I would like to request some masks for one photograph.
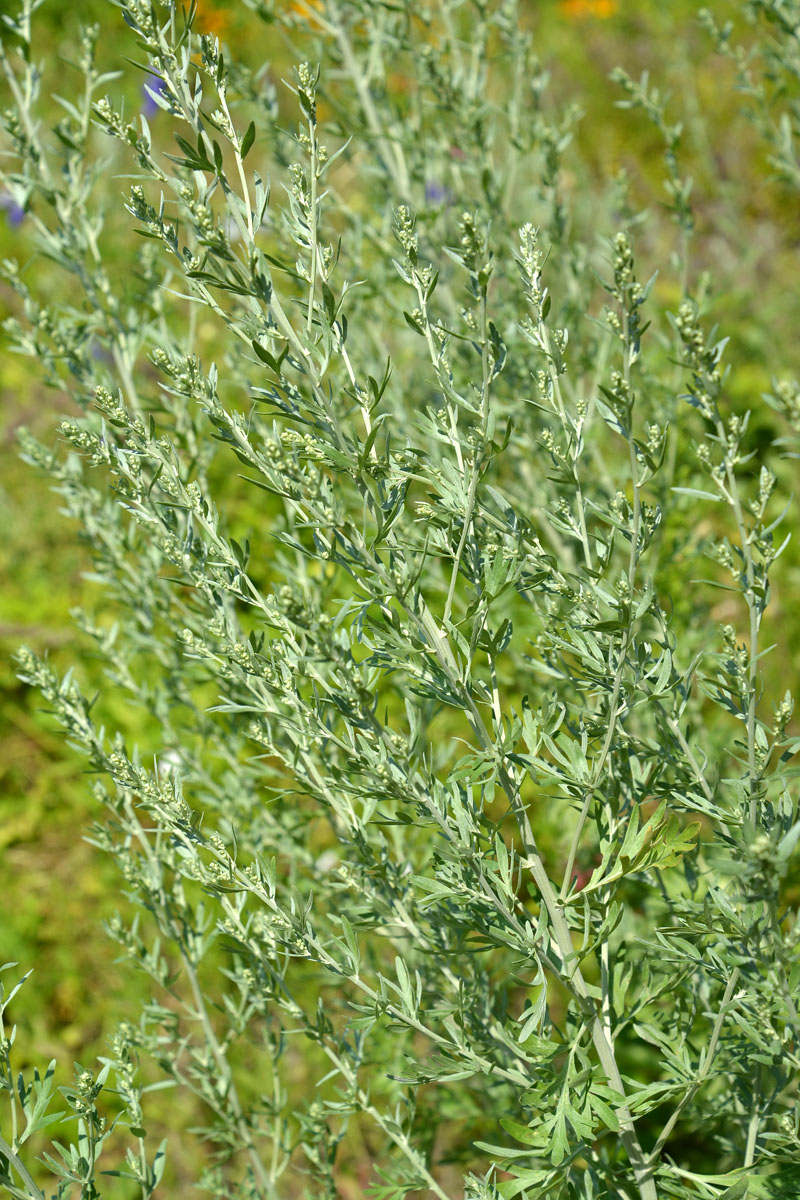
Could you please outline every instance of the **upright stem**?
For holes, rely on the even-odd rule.
[[[481,422],[481,445],[474,447],[474,457],[463,518],[463,525],[453,564],[451,577],[442,620],[442,628],[445,628],[450,618],[457,584],[461,561],[472,524],[488,424],[490,376],[488,348],[487,288],[483,285],[480,303],[481,364],[482,373],[480,418]]]
[[[625,1089],[616,1061],[613,1045],[605,1030],[602,1016],[597,1010],[577,962],[569,978],[586,1007],[592,1039],[604,1072],[611,1086],[624,1097]],[[528,864],[548,913],[562,960],[566,966],[575,957],[571,936],[563,908],[557,898],[538,852],[528,853]],[[617,1110],[621,1128],[621,1137],[630,1161],[642,1200],[657,1200],[657,1191],[650,1163],[644,1154],[636,1132],[633,1118],[627,1104],[623,1103]],[[525,824],[530,829],[526,813]]]
[[[694,1097],[709,1073],[716,1051],[725,1017],[739,977],[739,968],[734,968],[729,978],[713,1028],[703,1065],[696,1078],[665,1125],[650,1154],[650,1161],[655,1164],[685,1108]]]
[[[403,151],[398,141],[393,141],[388,137],[376,108],[366,79],[355,55],[336,0],[328,0],[327,7],[333,18],[333,24],[328,23],[321,14],[315,16],[315,20],[337,39],[347,72],[355,87],[366,121],[376,142],[382,148],[384,160],[392,168],[400,194],[398,200],[407,200],[410,196],[410,178]]]
[[[226,1097],[229,1104],[238,1136],[245,1147],[256,1177],[262,1187],[271,1194],[275,1194],[274,1184],[267,1171],[254,1145],[252,1135],[244,1118],[244,1114],[229,1064],[211,1023],[194,966],[184,948],[180,946],[181,955],[189,981],[196,1013],[201,1023],[205,1038],[221,1076],[226,1085]]]
[[[371,1103],[368,1094],[358,1087],[354,1070],[343,1063],[339,1055],[329,1045],[325,1045],[324,1049],[327,1056],[340,1072],[345,1080],[356,1090],[357,1098],[363,1112],[369,1115],[404,1155],[425,1180],[428,1190],[441,1200],[451,1200],[422,1160],[420,1155],[411,1145],[397,1122],[390,1121]]]
[[[755,566],[750,539],[741,504],[734,468],[726,451],[725,458],[725,469],[728,488],[728,499],[733,511],[745,564],[745,599],[749,614],[749,657],[748,668],[747,725],[749,795],[748,817],[751,824],[755,825],[758,817],[757,790],[758,776],[756,761],[756,701],[758,670],[758,649],[759,617],[755,593]],[[727,447],[727,435],[721,420],[716,419],[717,434],[723,447]]]
[[[310,339],[313,325],[313,315],[317,275],[317,144],[316,127],[313,120],[309,120],[308,124],[311,147],[310,182],[309,220],[310,250],[311,256],[309,270],[309,295],[306,328],[307,335]]]
[[[619,710],[619,697],[626,663],[633,636],[632,620],[631,616],[620,650],[612,687],[607,730],[597,762],[593,765],[592,778],[586,790],[576,829],[571,842],[561,890],[562,896],[566,895],[572,883],[575,859],[593,796],[610,750],[616,730]],[[629,430],[628,444],[633,498],[631,529],[631,538],[627,574],[629,600],[632,601],[638,560],[638,549],[641,532],[641,498],[637,464],[632,432]],[[623,335],[626,342],[623,361],[625,382],[630,382],[631,362],[627,338],[628,330],[627,315],[623,314]]]
[[[551,383],[559,417],[565,432],[568,425],[560,378],[554,364],[549,331],[546,322],[539,319],[538,332],[547,363],[547,368]],[[573,457],[576,483],[575,493],[577,502],[580,536],[586,566],[592,570],[592,558],[586,522],[585,505],[581,484],[577,469],[577,457]]]
[[[33,1200],[45,1200],[45,1195],[38,1187],[24,1164],[9,1144],[0,1135],[0,1154],[9,1164],[17,1174]]]
[[[557,898],[537,847],[528,815],[515,786],[506,769],[502,767],[499,774],[500,782],[519,826],[526,854],[525,862],[539,890],[551,925],[567,979],[586,1009],[592,1037],[602,1067],[611,1086],[624,1097],[625,1087],[616,1063],[613,1045],[607,1037],[602,1021],[576,960],[570,932],[562,904]],[[650,1168],[641,1147],[630,1111],[625,1103],[618,1110],[622,1131],[621,1136],[633,1169],[642,1200],[657,1200],[657,1192]],[[451,673],[456,664],[448,644],[442,637],[434,617],[426,608],[417,616],[421,627],[425,631],[453,685],[463,691],[459,679]],[[470,695],[464,694],[470,723],[483,748],[488,749],[495,746]]]
[[[754,1084],[752,1105],[748,1128],[747,1139],[743,1164],[745,1168],[750,1167],[755,1160],[760,1119],[760,1103],[761,1095],[760,1078],[757,1078]]]
[[[235,132],[228,108],[224,88],[218,91],[221,106],[226,117],[230,128],[232,132],[231,143],[233,147],[237,170],[242,190],[242,197],[245,208],[247,232],[251,244],[254,236],[254,230],[249,188],[245,171],[238,138]]]

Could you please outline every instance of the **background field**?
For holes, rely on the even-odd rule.
[[[73,1060],[93,1061],[115,1023],[136,1000],[143,983],[114,961],[114,949],[101,928],[120,900],[114,864],[94,852],[81,836],[95,814],[83,769],[39,709],[39,698],[16,682],[9,656],[22,641],[49,653],[60,666],[80,657],[82,677],[92,682],[92,662],[70,619],[70,609],[92,593],[86,575],[88,556],[46,485],[16,457],[15,430],[23,423],[48,441],[60,413],[69,410],[69,398],[45,389],[31,373],[30,362],[0,352],[0,774],[0,874],[12,884],[0,916],[0,959],[36,968],[16,1020],[39,1058],[55,1056],[68,1074]],[[744,410],[769,388],[773,374],[800,374],[800,343],[796,328],[800,212],[795,199],[769,173],[760,141],[741,111],[746,99],[733,88],[733,71],[713,53],[692,3],[643,1],[617,4],[610,0],[538,0],[528,10],[543,66],[551,71],[557,95],[571,97],[583,112],[575,150],[599,177],[627,170],[634,206],[656,214],[647,231],[653,258],[670,250],[675,231],[663,206],[663,146],[642,115],[614,107],[621,94],[607,76],[619,64],[637,78],[644,69],[672,96],[672,115],[687,126],[685,172],[694,176],[693,200],[698,221],[697,254],[726,284],[715,305],[715,318],[730,340],[729,360],[735,365],[733,401]],[[796,680],[800,630],[797,548],[790,550],[770,614],[792,658],[767,662],[768,688],[777,694]],[[244,30],[252,26],[242,5],[202,0],[198,25],[214,29],[244,55],[271,59],[277,80],[288,57],[285,45],[253,46]],[[55,2],[39,13],[40,55],[71,57],[77,22],[71,6]],[[102,21],[102,57],[110,65],[131,48],[120,19],[110,5],[93,0],[80,6],[82,18]],[[0,256],[25,257],[26,223],[8,206],[0,215]],[[738,4],[711,5],[718,20],[738,13]],[[12,294],[0,288],[0,317],[12,312]],[[759,417],[758,436],[768,442],[773,434],[767,417]],[[134,82],[127,85],[132,107],[143,103]],[[180,1173],[180,1152],[177,1147],[172,1166]],[[713,616],[727,620],[723,602]],[[125,717],[133,741],[138,731]]]

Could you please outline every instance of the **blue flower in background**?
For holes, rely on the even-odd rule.
[[[3,192],[0,196],[0,208],[6,209],[6,217],[9,224],[15,228],[20,226],[24,220],[26,215],[25,211],[11,195]]]
[[[432,206],[442,206],[446,207],[452,204],[454,198],[449,188],[435,180],[427,180],[425,186],[425,199],[426,203]]]
[[[141,114],[148,120],[155,116],[160,110],[159,106],[151,93],[156,93],[161,96],[166,96],[167,90],[164,81],[158,76],[150,74],[142,88],[142,93],[143,101],[141,109]]]
[[[93,360],[108,364],[113,364],[113,355],[95,339],[93,338],[90,344],[89,351]]]

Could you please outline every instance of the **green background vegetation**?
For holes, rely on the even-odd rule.
[[[60,414],[71,411],[68,398],[43,387],[28,361],[3,351],[0,357],[0,809],[0,872],[8,884],[0,920],[0,959],[36,969],[15,1013],[27,1046],[37,1047],[37,1059],[57,1057],[66,1079],[73,1060],[90,1062],[100,1053],[116,1021],[145,997],[145,979],[114,963],[115,949],[101,926],[119,904],[119,881],[113,864],[82,839],[96,812],[81,761],[68,750],[41,710],[39,696],[16,681],[10,655],[21,642],[48,653],[60,668],[79,657],[82,677],[91,687],[93,666],[84,641],[71,622],[69,609],[92,598],[88,555],[46,484],[16,457],[15,430],[23,424],[48,441]],[[642,232],[644,259],[668,255],[677,235],[663,204],[663,143],[643,115],[614,107],[622,93],[607,76],[619,64],[637,79],[643,69],[672,96],[671,115],[687,124],[686,155],[680,170],[694,177],[693,202],[699,228],[693,251],[724,285],[714,304],[714,316],[730,343],[733,403],[744,411],[769,389],[775,373],[800,373],[800,343],[796,331],[796,308],[786,298],[796,293],[800,214],[796,202],[770,174],[762,143],[741,111],[746,99],[735,91],[732,68],[717,57],[696,19],[696,4],[647,0],[616,5],[532,0],[529,8],[543,67],[551,72],[557,97],[572,99],[583,112],[573,151],[600,179],[624,171],[630,176],[632,205],[655,215]],[[102,20],[102,63],[113,68],[131,43],[110,5],[93,0],[77,7],[51,2],[38,14],[40,56],[71,58],[78,18]],[[214,26],[242,55],[271,59],[276,79],[290,56],[286,45],[252,46],[244,31],[257,25],[241,4],[205,1],[198,24]],[[797,547],[782,572],[784,586],[774,596],[768,619],[795,660],[800,646]],[[26,257],[26,227],[0,213],[0,256]],[[790,665],[785,659],[765,662],[769,691],[783,694]],[[761,404],[757,434],[766,444],[776,435]],[[739,620],[738,608],[727,611],[723,592],[712,621]],[[153,732],[133,726],[129,709],[124,718],[132,742]],[[14,310],[11,292],[0,287],[0,316]],[[737,15],[738,4],[711,6],[718,19]],[[142,103],[134,80],[127,80],[132,108]],[[172,1168],[180,1174],[180,1148],[171,1146]],[[352,1195],[361,1194],[355,1169]]]

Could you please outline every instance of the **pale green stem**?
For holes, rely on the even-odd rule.
[[[351,1086],[356,1088],[357,1097],[361,1110],[371,1117],[411,1163],[423,1176],[430,1190],[441,1200],[451,1200],[422,1160],[420,1154],[410,1144],[398,1129],[393,1127],[395,1123],[389,1123],[380,1111],[371,1104],[367,1093],[358,1087],[354,1071],[343,1063],[340,1056],[327,1044],[324,1049],[327,1056],[339,1070],[343,1077]]]
[[[382,147],[382,154],[388,166],[394,165],[395,181],[401,194],[399,198],[405,200],[410,199],[410,179],[403,151],[398,141],[392,141],[386,133],[372,98],[368,83],[353,50],[336,0],[328,0],[327,8],[333,18],[333,25],[326,21],[322,14],[315,14],[315,20],[334,36],[338,42],[347,72],[355,87],[366,121],[377,144]]]
[[[758,641],[759,623],[755,592],[755,568],[750,537],[743,514],[734,468],[726,450],[725,459],[725,468],[728,487],[728,498],[733,510],[745,563],[746,590],[745,599],[749,613],[750,639],[748,672],[747,727],[749,790],[750,795],[748,816],[752,825],[756,824],[758,813],[756,791],[757,784],[756,747],[755,743]],[[716,419],[717,434],[723,447],[727,447],[727,437],[721,420]]]
[[[22,1161],[7,1142],[0,1135],[0,1154],[17,1174],[31,1197],[35,1200],[45,1200],[45,1195],[38,1187]]]
[[[432,326],[428,312],[427,300],[419,279],[415,276],[414,280],[419,306],[423,316],[425,338],[432,364],[438,380],[442,387],[444,393],[450,401],[447,409],[450,422],[450,433],[459,471],[463,473],[464,469],[464,464],[457,426],[457,409],[453,402],[451,394],[453,390],[441,376],[439,365],[439,355],[433,337]]]
[[[619,697],[625,666],[633,635],[632,622],[628,627],[621,647],[613,684],[609,712],[608,728],[597,762],[593,767],[591,783],[586,790],[576,829],[572,838],[561,890],[562,896],[566,895],[572,883],[575,859],[593,796],[609,753],[616,730],[619,711]],[[641,502],[636,459],[631,433],[629,447],[633,492],[633,512],[631,530],[631,541],[628,566],[628,585],[629,599],[632,604],[641,527]]]
[[[699,765],[677,720],[667,717],[666,722],[668,727],[677,739],[693,770],[701,789],[709,802],[713,802],[713,793]],[[726,822],[719,820],[719,827],[726,836],[730,836],[730,832]]]
[[[714,1025],[703,1065],[696,1078],[687,1091],[665,1125],[654,1146],[649,1157],[652,1164],[656,1163],[660,1156],[684,1110],[699,1090],[708,1075],[715,1056],[724,1021],[739,977],[739,968],[734,968],[730,975]]]
[[[481,445],[473,448],[473,462],[463,519],[463,525],[453,564],[451,577],[442,620],[442,629],[446,628],[451,615],[462,557],[472,525],[488,425],[490,380],[488,354],[487,297],[485,286],[481,295],[480,310],[481,356],[482,379],[481,384]]]
[[[624,1097],[625,1088],[616,1063],[613,1046],[606,1037],[605,1031],[575,957],[570,932],[562,906],[556,896],[539,853],[527,813],[506,770],[501,768],[500,781],[520,828],[527,858],[524,864],[530,870],[546,908],[567,979],[587,1009],[593,1041],[602,1067],[611,1086]],[[627,1105],[623,1103],[618,1110],[622,1131],[621,1136],[633,1168],[642,1200],[657,1200],[657,1190],[636,1133],[633,1118]],[[427,609],[423,609],[418,621],[430,640],[453,685],[460,688],[454,659],[448,643],[441,637],[436,621]],[[484,749],[494,746],[471,696],[464,694],[469,713],[470,722]]]
[[[228,108],[224,90],[220,90],[219,94],[220,104],[232,131],[231,144],[233,148],[239,178],[242,189],[242,195],[246,211],[246,224],[250,243],[254,240],[254,232],[249,187],[242,159],[238,137],[235,132]]]
[[[209,1017],[202,991],[199,985],[194,965],[182,945],[179,948],[190,985],[196,1014],[201,1023],[206,1042],[212,1053],[221,1077],[226,1083],[226,1100],[230,1107],[237,1133],[246,1151],[259,1184],[273,1195],[276,1195],[273,1181],[266,1170],[259,1154],[254,1145],[252,1135],[244,1119],[244,1114],[228,1060],[217,1038]]]
[[[309,233],[311,245],[311,252],[308,308],[307,315],[306,330],[307,336],[311,338],[317,276],[317,182],[317,140],[315,122],[309,119],[308,124],[311,147]]]
[[[195,1008],[195,1013],[201,1024],[207,1044],[212,1053],[221,1077],[227,1085],[226,1098],[229,1103],[241,1144],[245,1147],[256,1177],[262,1187],[267,1188],[271,1194],[275,1194],[274,1186],[253,1143],[252,1135],[246,1124],[241,1104],[228,1060],[217,1038],[209,1017],[194,965],[179,938],[178,947],[190,986]],[[158,863],[153,853],[153,849],[132,808],[128,804],[128,812],[138,841],[153,871],[158,871]],[[162,901],[168,903],[162,892]]]
[[[528,864],[548,913],[562,960],[568,971],[570,961],[576,963],[569,978],[585,1005],[593,1041],[602,1067],[611,1086],[624,1097],[625,1087],[617,1065],[612,1042],[607,1038],[602,1018],[596,1009],[574,954],[571,936],[563,908],[557,898],[535,846],[526,813],[524,823],[526,841],[530,837],[529,845],[535,848],[533,853],[529,852]],[[621,1128],[621,1137],[631,1163],[642,1200],[657,1200],[657,1191],[650,1166],[644,1154],[636,1132],[633,1116],[624,1102],[617,1110]]]
[[[612,1041],[610,980],[610,948],[607,940],[601,946],[600,954],[602,1010],[603,1024],[606,1037],[611,1045]]]
[[[751,1166],[756,1156],[760,1117],[760,1098],[761,1092],[759,1079],[754,1086],[754,1093],[751,1113],[748,1125],[747,1140],[743,1165],[746,1169]]]
[[[548,328],[545,322],[540,319],[538,325],[538,331],[546,358],[548,373],[550,378],[559,417],[566,434],[568,428],[568,423],[561,385],[559,376],[554,364],[552,349]],[[576,485],[576,496],[580,529],[580,537],[587,568],[592,569],[592,558],[587,529],[585,513],[585,504],[580,481],[577,470],[577,461],[573,460],[573,465],[575,469]]]
[[[358,386],[354,370],[344,342],[341,343],[341,352],[343,361],[352,385],[357,395],[361,395],[361,390]],[[362,403],[360,409],[367,437],[369,437],[372,431],[372,424],[369,411],[367,405]],[[377,458],[377,452],[373,443],[370,452],[370,457],[374,462]]]

